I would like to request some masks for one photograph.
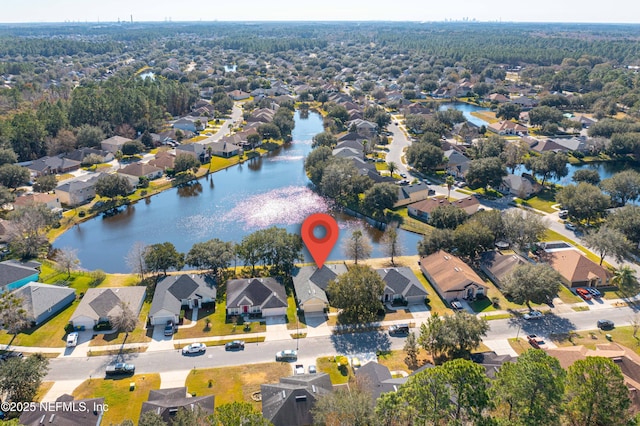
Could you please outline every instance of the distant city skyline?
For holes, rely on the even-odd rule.
[[[604,3],[591,0],[542,0],[520,3],[509,0],[459,0],[455,2],[434,2],[430,4],[416,0],[406,0],[402,2],[386,2],[325,0],[310,3],[291,0],[244,0],[240,2],[219,2],[183,3],[166,0],[32,0],[20,2],[9,2],[3,6],[0,23],[77,22],[154,21],[357,21],[428,21],[461,20],[488,22],[566,22],[589,23],[640,23],[640,8],[636,0],[615,0]]]

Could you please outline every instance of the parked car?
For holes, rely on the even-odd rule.
[[[527,339],[531,345],[535,348],[539,349],[544,343],[543,339],[534,334],[529,334],[531,335],[527,335]]]
[[[400,176],[404,178],[407,178],[407,174],[403,172],[399,174],[401,175]]]
[[[206,352],[206,345],[203,343],[192,343],[182,348],[182,355],[198,354],[202,354]]]
[[[69,347],[74,347],[77,345],[78,337],[78,332],[72,332],[67,335],[66,346]]]
[[[588,287],[587,289],[594,299],[595,298],[599,298],[602,296],[601,292],[597,289],[592,287]]]
[[[398,324],[396,325],[391,325],[388,330],[390,335],[397,334],[408,334],[410,330],[410,328],[408,324]]]
[[[175,330],[175,326],[173,322],[174,321],[168,320],[164,329],[164,335],[167,336],[173,336]]]
[[[542,312],[535,310],[531,310],[522,317],[526,320],[535,320],[542,319],[543,315]]]
[[[133,364],[123,363],[115,363],[107,366],[106,369],[106,376],[130,375],[133,375],[135,372],[135,367]]]
[[[276,361],[293,361],[297,360],[297,351],[295,350],[282,350],[284,351],[277,352],[276,355]]]
[[[23,354],[22,352],[8,351],[10,352],[6,352],[0,355],[0,361],[5,361],[11,358],[23,358]]]
[[[458,310],[463,310],[463,306],[462,303],[457,300],[454,300],[450,302],[450,304],[451,308],[457,311]]]
[[[613,329],[615,326],[614,322],[610,320],[604,319],[602,319],[597,321],[597,327],[602,330],[606,330]]]
[[[225,344],[225,350],[229,351],[230,350],[244,350],[245,342],[241,340],[235,340]]]
[[[300,375],[305,373],[305,369],[303,364],[296,364],[294,369],[294,373],[297,375]]]
[[[308,373],[311,374],[316,374],[317,372],[316,366],[314,365],[309,365],[308,369]]]
[[[568,217],[568,211],[566,210],[563,210],[559,211],[558,215],[560,219],[567,219]]]
[[[571,223],[566,221],[564,225],[566,229],[570,230],[575,232],[577,229],[577,227]]]
[[[591,300],[592,298],[592,296],[590,292],[585,288],[576,288],[576,293],[585,300]]]

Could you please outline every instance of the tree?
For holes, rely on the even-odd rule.
[[[455,178],[451,175],[447,175],[446,180],[445,178],[445,183],[447,187],[448,194],[447,195],[447,200],[450,200],[450,194],[451,190],[455,183]]]
[[[611,178],[605,179],[601,182],[601,187],[605,193],[609,194],[613,202],[623,207],[628,201],[636,201],[640,196],[640,173],[633,170],[624,170],[613,175]]]
[[[124,156],[125,155],[130,156],[138,154],[144,151],[145,147],[143,143],[139,141],[135,140],[133,140],[124,143],[121,148],[121,150]]]
[[[187,254],[185,260],[186,264],[190,265],[198,269],[202,268],[211,270],[214,275],[217,275],[220,269],[227,268],[235,257],[234,244],[230,242],[225,242],[216,238],[205,242],[195,243]]]
[[[67,272],[67,278],[70,278],[72,269],[76,269],[80,264],[80,261],[77,256],[77,249],[67,248],[58,249],[56,256],[56,261],[58,265],[62,270]]]
[[[403,349],[406,355],[405,360],[405,364],[411,369],[415,369],[418,365],[418,358],[419,349],[415,333],[410,331],[406,339],[405,344]]]
[[[597,187],[586,182],[582,182],[577,185],[567,185],[561,188],[556,194],[556,201],[562,205],[568,212],[571,216],[581,220],[586,219],[588,223],[593,219],[603,216],[606,210],[610,205],[610,198]]]
[[[455,315],[440,316],[434,313],[426,322],[421,325],[418,343],[432,356],[435,362],[440,356],[462,356],[467,355],[470,351],[479,346],[482,338],[489,331],[489,326],[486,320],[464,312],[460,312]]]
[[[640,245],[640,206],[632,205],[625,205],[624,207],[617,209],[608,216],[607,225],[622,231],[629,240],[636,244]]]
[[[489,138],[481,139],[476,142],[468,151],[472,156],[475,159],[498,157],[500,157],[505,148],[505,140],[501,137],[497,135],[491,135]]]
[[[430,144],[422,143],[414,143],[406,150],[406,159],[408,163],[421,173],[428,174],[435,172],[438,166],[442,165],[445,161],[444,153],[441,148]]]
[[[502,158],[506,167],[511,170],[511,174],[515,173],[515,169],[524,162],[522,161],[529,151],[529,147],[527,143],[523,141],[518,142],[511,142],[507,143],[501,155],[501,159]]]
[[[109,317],[109,321],[113,329],[117,330],[120,332],[125,332],[125,341],[129,333],[134,331],[136,327],[138,322],[138,318],[135,313],[131,308],[129,304],[123,301],[120,301],[119,306],[119,311],[112,316]]]
[[[346,256],[353,259],[355,264],[357,265],[359,260],[365,259],[370,257],[372,250],[371,244],[367,236],[363,234],[362,229],[354,229],[351,234],[350,238],[346,240],[344,248]]]
[[[104,132],[98,127],[92,126],[87,124],[83,124],[77,131],[76,136],[76,140],[79,147],[94,147],[98,146],[100,142],[106,139]]]
[[[37,353],[31,356],[23,358],[19,358],[15,357],[7,360],[0,365],[0,390],[4,393],[3,401],[20,402],[29,402],[34,401],[37,392],[49,368],[48,363],[50,362],[42,354]]]
[[[520,105],[508,102],[509,103],[504,103],[499,105],[496,111],[496,118],[502,118],[505,120],[509,120],[513,119],[515,120],[519,119],[521,111]]]
[[[256,129],[258,133],[262,139],[280,139],[281,137],[280,129],[274,124],[270,123],[266,123],[259,125]]]
[[[33,186],[34,191],[38,192],[45,193],[49,192],[55,189],[58,183],[55,175],[44,175],[37,178],[36,179]]]
[[[148,247],[142,242],[135,242],[129,251],[125,258],[125,262],[130,269],[133,274],[139,275],[141,280],[144,280],[144,275],[147,271],[147,267],[145,261],[145,254]]]
[[[541,304],[553,299],[557,296],[562,280],[560,274],[547,264],[543,263],[536,264],[524,263],[515,267],[509,275],[504,279],[502,287],[504,292],[510,296],[516,304],[525,304],[531,309],[530,302]]]
[[[398,191],[397,186],[390,183],[376,183],[364,193],[364,198],[362,202],[363,207],[374,219],[381,220],[385,218],[385,209],[391,209],[398,200]]]
[[[31,205],[18,208],[11,212],[8,216],[14,227],[9,231],[10,247],[14,253],[24,259],[39,257],[37,256],[50,245],[46,236],[46,232],[57,220],[55,216],[49,208],[43,203],[38,203]]]
[[[319,185],[319,189],[321,193],[331,198],[344,205],[354,204],[358,202],[358,194],[364,192],[373,185],[373,181],[367,176],[362,176],[351,160],[340,158],[332,158],[326,162],[322,172],[322,177]]]
[[[488,407],[489,401],[487,392],[489,385],[489,380],[486,375],[484,367],[471,361],[463,359],[456,359],[445,363],[440,367],[435,368],[442,368],[446,379],[451,396],[450,401],[452,402],[449,410],[453,419],[456,424],[471,422],[476,422],[482,418],[483,411]]]
[[[551,151],[544,151],[541,155],[529,157],[526,162],[526,167],[532,171],[536,175],[542,176],[542,185],[543,187],[547,178],[552,177],[558,179],[567,176],[568,172],[567,164],[568,158],[566,154],[562,153],[558,153]]]
[[[558,124],[562,121],[564,117],[562,112],[552,107],[543,105],[534,108],[529,111],[529,121],[532,125],[537,126],[543,126],[546,124]]]
[[[519,356],[515,363],[504,363],[496,373],[495,378],[489,391],[490,397],[494,405],[494,417],[509,423],[516,421],[525,426],[552,425],[559,424],[561,405],[564,389],[565,370],[561,367],[558,360],[546,354],[542,349],[530,349]]]
[[[572,177],[572,180],[577,183],[584,182],[594,185],[598,185],[600,182],[600,176],[598,171],[594,169],[584,168],[575,171]]]
[[[502,178],[507,175],[507,171],[499,157],[489,157],[472,160],[469,164],[469,168],[465,176],[468,186],[473,189],[490,187],[497,188],[502,182]]]
[[[29,326],[29,322],[27,316],[27,312],[22,305],[23,300],[11,292],[5,291],[0,296],[0,321],[6,329],[8,334],[16,335],[21,331]]]
[[[2,206],[6,205],[5,204],[13,202],[15,199],[15,194],[7,188],[1,185],[0,186],[0,210],[2,210]]]
[[[173,244],[169,242],[165,242],[148,246],[144,255],[144,261],[150,271],[155,273],[162,271],[165,277],[167,274],[167,270],[173,268],[176,270],[181,270],[184,265],[184,257],[183,253],[178,252]]]
[[[387,227],[383,236],[382,240],[384,247],[385,254],[389,256],[392,265],[395,267],[394,258],[402,255],[402,245],[399,240],[399,236],[397,230],[397,223],[390,223]]]
[[[600,258],[600,264],[601,266],[606,255],[613,255],[617,261],[620,262],[632,251],[632,245],[622,232],[614,228],[606,226],[602,226],[595,232],[589,232],[585,237],[585,242],[588,247],[596,251]]]
[[[386,163],[388,171],[390,176],[393,176],[394,172],[398,170],[398,167],[396,163],[392,161],[390,161]]]
[[[125,196],[132,192],[133,188],[129,180],[125,177],[116,173],[114,174],[105,174],[99,177],[95,185],[95,192],[100,196],[113,199],[118,197]]]
[[[453,232],[454,245],[460,255],[468,257],[470,259],[475,259],[479,253],[492,248],[495,240],[495,238],[490,229],[483,225],[472,222],[467,222],[457,227]]]
[[[614,271],[614,275],[611,281],[612,284],[617,286],[621,292],[627,295],[633,295],[637,294],[640,290],[640,283],[636,276],[636,271],[628,265],[622,265]]]
[[[62,129],[57,133],[56,137],[47,141],[47,154],[52,156],[64,153],[68,153],[72,151],[76,148],[77,142],[76,136],[71,130]]]
[[[324,131],[316,135],[312,138],[312,147],[315,148],[321,146],[329,147],[333,149],[337,143],[337,140],[334,135],[329,132]]]
[[[436,228],[443,229],[454,229],[463,223],[468,219],[468,214],[462,209],[454,205],[445,204],[435,208],[429,216],[428,223]]]
[[[30,175],[28,170],[24,167],[12,164],[5,164],[0,166],[0,185],[10,188],[14,190],[21,186],[25,185],[29,183]]]
[[[327,292],[332,305],[337,308],[342,309],[341,317],[345,322],[354,323],[365,323],[375,320],[378,312],[382,307],[381,300],[385,286],[384,282],[378,273],[369,267],[361,265],[354,265],[345,273],[340,275],[330,282],[327,288]]]
[[[454,235],[452,230],[448,229],[442,229],[434,228],[428,231],[428,232],[418,244],[418,253],[423,256],[429,255],[441,250],[450,251],[454,246]]]
[[[502,214],[502,219],[504,238],[510,243],[522,250],[528,250],[530,246],[541,240],[547,229],[547,223],[545,219],[533,213],[517,209],[511,209]]]
[[[359,384],[356,382],[348,388],[342,388],[336,391],[325,394],[319,397],[311,411],[314,420],[314,424],[323,425],[333,425],[368,426],[376,424],[375,412],[373,408],[372,397],[364,384]]]
[[[0,166],[6,164],[13,164],[17,162],[18,161],[18,157],[17,156],[13,150],[9,148],[1,148],[0,151]]]
[[[246,425],[257,426],[272,426],[268,420],[264,418],[260,412],[256,411],[250,403],[242,402],[234,402],[232,403],[222,404],[216,408],[216,419],[221,426],[242,426]],[[219,424],[214,422],[213,424]]]
[[[472,222],[485,227],[488,228],[494,237],[494,242],[500,239],[503,239],[505,235],[505,225],[503,221],[502,215],[500,211],[496,209],[492,209],[490,210],[480,211],[475,213],[470,220]]]
[[[200,165],[200,161],[190,154],[186,153],[180,153],[176,155],[174,163],[174,169],[175,173],[187,172],[187,171],[191,170],[195,173],[199,169]]]
[[[630,395],[621,370],[611,359],[597,356],[591,356],[577,361],[568,367],[565,386],[565,397],[564,412],[571,424],[588,426],[605,425],[613,426],[618,425],[622,426],[628,424],[631,416],[629,409],[631,403]]]
[[[156,411],[150,410],[141,414],[138,424],[138,426],[168,426],[168,425]]]

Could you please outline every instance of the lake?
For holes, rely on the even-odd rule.
[[[323,131],[321,115],[310,113],[306,119],[296,112],[292,143],[264,157],[254,159],[210,175],[210,179],[201,179],[197,184],[181,188],[174,188],[130,206],[122,213],[108,218],[96,217],[67,231],[55,241],[54,248],[76,248],[83,269],[101,269],[107,272],[129,272],[124,259],[135,242],[140,241],[148,245],[168,241],[173,243],[179,251],[186,253],[194,243],[216,238],[226,241],[240,242],[243,237],[256,230],[271,226],[285,227],[289,232],[299,233],[301,223],[308,215],[318,212],[331,212],[331,202],[314,192],[304,171],[304,159],[311,150],[311,137]],[[373,241],[373,257],[384,257],[383,247],[379,244],[382,232],[351,216],[331,213],[338,219],[341,231],[339,240],[328,260],[337,260],[345,258],[341,245],[354,227],[362,226]],[[401,230],[399,234],[404,249],[403,254],[417,254],[417,244],[422,236]],[[306,261],[312,261],[305,248]]]
[[[461,111],[466,119],[470,122],[478,126],[478,127],[489,124],[489,123],[479,118],[472,115],[471,113],[477,111],[488,111],[491,109],[484,107],[482,107],[471,104],[459,102],[449,102],[445,103],[441,103],[438,108],[439,111],[445,111],[449,109],[455,109]]]

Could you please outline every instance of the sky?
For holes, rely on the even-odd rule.
[[[453,1],[431,0],[402,0],[398,1],[364,0],[323,0],[312,2],[301,0],[211,0],[184,2],[173,0],[3,0],[0,10],[0,23],[34,22],[58,22],[75,21],[86,22],[130,20],[132,15],[134,21],[288,21],[292,20],[317,21],[331,20],[346,21],[431,21],[460,20],[528,22],[640,23],[640,2],[636,0],[538,0],[459,0]]]

